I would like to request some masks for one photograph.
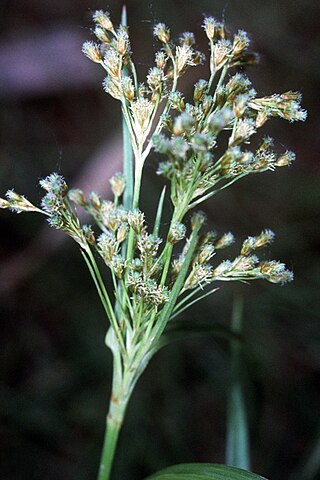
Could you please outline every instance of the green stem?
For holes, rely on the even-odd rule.
[[[143,166],[141,161],[138,161],[141,159],[136,157],[135,160],[135,179],[133,199],[132,205],[133,209],[138,208],[139,204],[140,191],[141,185],[142,170]],[[126,259],[128,261],[132,260],[134,251],[134,240],[135,234],[132,228],[130,228],[128,239],[127,255]]]
[[[106,428],[98,475],[97,480],[109,480],[119,435],[125,413],[126,408],[129,398],[121,399],[113,394],[112,395],[110,403],[109,412],[107,417]]]
[[[236,337],[231,340],[231,382],[228,405],[227,418],[226,460],[225,464],[248,470],[250,469],[250,454],[249,437],[245,398],[241,376],[242,372],[242,345]],[[235,296],[233,306],[231,326],[232,330],[235,335],[241,335],[242,331],[243,317],[243,301],[242,297]]]

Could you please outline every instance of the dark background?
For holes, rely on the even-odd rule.
[[[300,468],[320,438],[319,404],[320,342],[318,309],[319,303],[318,225],[319,195],[319,112],[320,40],[319,31],[320,5],[317,0],[167,1],[127,1],[132,44],[141,79],[151,64],[155,47],[151,32],[154,21],[165,21],[176,35],[188,29],[196,33],[200,50],[207,51],[206,39],[201,29],[203,13],[223,18],[232,29],[242,28],[250,33],[255,50],[261,54],[261,63],[247,72],[258,92],[263,95],[290,90],[302,90],[304,107],[310,112],[306,124],[292,124],[279,120],[267,123],[265,133],[275,137],[279,151],[289,148],[297,152],[297,160],[292,167],[247,178],[205,205],[210,224],[221,233],[231,230],[241,240],[267,227],[277,232],[276,242],[265,254],[284,261],[295,271],[295,282],[283,287],[260,282],[250,286],[225,285],[211,300],[200,304],[188,314],[190,322],[210,319],[229,325],[233,295],[240,292],[245,302],[246,395],[249,413],[253,470],[272,479],[316,479],[316,473],[301,473]],[[1,309],[1,477],[7,480],[80,480],[95,478],[101,446],[110,385],[111,357],[104,345],[106,322],[95,291],[78,251],[72,241],[45,226],[42,218],[32,214],[15,215],[1,211],[0,281]],[[88,0],[0,0],[0,178],[1,196],[12,187],[37,203],[41,195],[37,180],[53,171],[60,171],[71,184],[108,195],[108,178],[121,167],[121,118],[118,103],[102,91],[103,71],[82,56],[81,47],[84,40],[91,38],[91,12],[98,8],[110,9],[115,23],[120,16],[121,2]],[[140,381],[129,408],[116,459],[114,478],[134,480],[172,463],[198,461],[224,463],[226,403],[230,366],[227,342],[206,336],[174,344],[157,355]],[[147,165],[142,206],[150,219],[162,181],[155,174],[157,160],[153,157]],[[192,68],[183,80],[181,88],[190,95],[195,81],[206,72]]]

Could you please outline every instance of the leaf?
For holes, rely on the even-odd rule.
[[[146,478],[145,480],[266,480],[265,478],[253,473],[237,468],[224,465],[200,463],[196,463],[192,464],[182,464],[169,467],[162,470]]]
[[[124,116],[123,115],[122,122],[123,151],[123,172],[125,180],[125,189],[123,195],[123,204],[126,209],[132,209],[133,191],[133,154],[130,135]],[[127,21],[126,9],[124,6],[122,10],[121,20],[121,24],[126,27]],[[127,71],[125,68],[123,74],[126,75]]]
[[[176,279],[171,291],[168,302],[165,305],[160,314],[155,326],[153,330],[153,346],[155,346],[169,321],[177,300],[182,288],[196,248],[198,241],[199,237],[198,233],[200,228],[199,224],[193,231],[189,241],[188,251],[186,256],[182,267]]]
[[[155,221],[154,225],[153,234],[156,236],[158,236],[159,232],[160,224],[162,216],[164,200],[166,191],[166,186],[164,186],[159,200],[158,205]]]

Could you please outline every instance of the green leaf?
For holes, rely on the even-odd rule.
[[[130,135],[124,116],[122,118],[122,127],[123,149],[123,172],[125,180],[125,189],[123,195],[123,204],[126,209],[132,209],[133,193],[133,154]],[[126,8],[123,6],[121,18],[121,23],[123,26],[127,26],[127,19]],[[126,68],[124,70],[124,76],[128,73]]]
[[[159,200],[158,205],[155,221],[154,225],[153,234],[156,236],[158,236],[159,232],[160,224],[162,216],[164,200],[166,191],[166,186],[164,186]]]
[[[193,464],[182,464],[169,467],[162,470],[152,475],[144,480],[266,480],[265,478],[253,473],[240,469],[224,465],[214,464],[197,463]]]
[[[165,305],[160,314],[152,333],[153,339],[153,346],[155,346],[169,321],[177,300],[182,288],[196,248],[198,241],[199,237],[198,233],[201,226],[199,224],[193,231],[189,241],[188,251],[186,256],[182,267],[178,275],[172,288],[168,302]]]

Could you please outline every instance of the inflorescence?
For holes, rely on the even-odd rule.
[[[262,138],[256,150],[249,150],[251,138],[271,117],[281,117],[291,122],[305,120],[307,114],[300,106],[301,97],[299,93],[290,91],[260,98],[243,72],[229,73],[233,68],[255,63],[257,56],[248,50],[250,41],[246,33],[240,29],[232,38],[227,32],[224,24],[211,17],[205,18],[203,28],[209,42],[209,79],[201,79],[194,85],[193,100],[189,103],[178,89],[178,80],[191,67],[204,63],[206,57],[195,49],[194,33],[184,32],[176,42],[172,40],[170,30],[163,22],[156,25],[153,32],[161,46],[155,57],[155,64],[150,69],[144,83],[139,83],[132,55],[128,29],[124,26],[115,27],[108,13],[100,10],[94,13],[94,33],[99,43],[88,41],[83,46],[83,52],[90,60],[101,65],[107,74],[102,84],[105,91],[120,102],[130,135],[135,161],[135,188],[139,188],[143,165],[152,148],[163,157],[157,172],[169,181],[171,200],[174,208],[171,224],[164,238],[159,237],[159,218],[152,231],[148,228],[144,214],[139,208],[139,192],[135,191],[134,202],[130,208],[124,206],[122,199],[126,188],[126,179],[122,173],[115,174],[110,181],[114,197],[113,201],[103,199],[93,191],[88,197],[79,189],[69,189],[62,176],[54,173],[39,182],[45,193],[39,208],[30,203],[25,197],[9,190],[0,204],[0,208],[9,208],[17,212],[36,211],[47,215],[50,226],[64,231],[78,243],[88,265],[124,356],[129,348],[137,347],[142,338],[156,338],[157,320],[168,303],[172,316],[184,310],[203,296],[202,290],[218,281],[247,281],[262,279],[275,283],[283,284],[293,279],[293,274],[281,262],[260,260],[255,253],[273,241],[274,234],[269,230],[264,230],[257,236],[248,238],[243,242],[239,255],[233,260],[217,260],[221,250],[235,242],[230,232],[219,238],[215,232],[199,233],[206,219],[202,212],[192,213],[189,229],[185,219],[186,214],[195,207],[244,176],[289,165],[296,156],[288,150],[278,155],[273,148],[273,140],[268,137]],[[95,260],[98,255],[110,271],[116,308],[110,300]],[[77,212],[78,207],[83,207],[92,219],[92,225],[81,225]],[[223,154],[218,155],[219,135],[226,131],[228,136],[227,146]]]

